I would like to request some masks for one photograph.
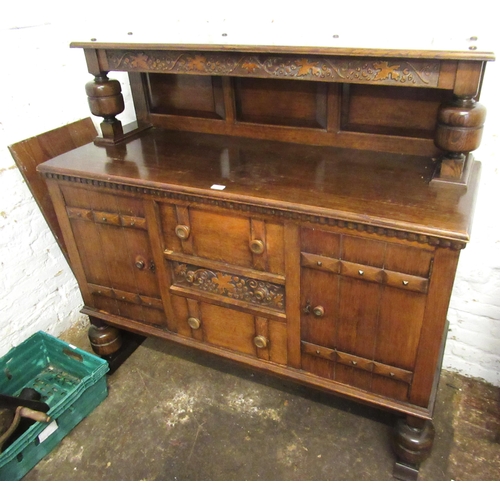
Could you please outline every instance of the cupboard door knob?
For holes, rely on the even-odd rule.
[[[265,248],[264,244],[262,240],[255,239],[250,242],[250,249],[253,253],[258,255],[263,253]]]
[[[144,260],[140,257],[137,257],[135,261],[135,265],[137,269],[142,270],[145,268],[145,264]]]
[[[193,317],[189,317],[187,321],[188,321],[188,325],[189,325],[191,329],[195,330],[200,328],[201,324],[201,321],[197,318]]]
[[[323,316],[325,311],[324,310],[323,306],[315,306],[313,310],[313,314],[317,317],[321,317]]]
[[[255,346],[260,349],[262,348],[266,348],[268,343],[268,342],[267,338],[261,335],[254,337],[253,341],[254,341]]]
[[[179,239],[184,240],[188,239],[190,234],[190,230],[189,226],[183,225],[177,225],[175,228],[175,233]]]

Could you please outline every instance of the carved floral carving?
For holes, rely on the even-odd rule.
[[[174,285],[196,289],[226,297],[279,310],[284,310],[285,296],[284,286],[271,283],[250,278],[199,267],[193,265],[177,262],[172,262],[174,277]]]
[[[106,50],[109,70],[163,72],[168,73],[186,73],[237,76],[250,76],[340,82],[369,82],[377,84],[436,87],[438,83],[440,63],[436,61],[381,60],[353,57],[346,58],[322,56],[312,58],[299,56],[226,53],[163,51],[140,51]]]

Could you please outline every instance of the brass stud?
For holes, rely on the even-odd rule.
[[[364,273],[364,271],[362,270],[358,270],[358,274],[361,275],[365,274]]]
[[[406,286],[409,284],[409,281],[405,280],[403,280],[402,283],[405,287]]]

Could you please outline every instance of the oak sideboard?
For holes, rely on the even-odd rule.
[[[254,45],[105,42],[93,40],[71,44],[84,51],[89,72],[95,77],[85,87],[92,114],[104,118],[96,141],[44,162],[38,168],[47,185],[70,262],[92,324],[89,335],[96,352],[105,356],[120,347],[120,330],[162,338],[237,361],[242,365],[398,414],[393,446],[396,456],[395,477],[415,480],[420,462],[430,454],[434,436],[433,411],[447,331],[447,312],[460,252],[469,240],[481,166],[471,154],[479,146],[485,115],[479,96],[485,66],[494,54],[477,50],[472,39],[456,50],[269,46]],[[108,72],[128,72],[137,122],[125,127],[117,118],[125,107],[120,84]]]

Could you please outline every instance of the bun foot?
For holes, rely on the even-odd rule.
[[[396,424],[393,445],[397,460],[395,464],[393,474],[396,479],[405,480],[418,480],[419,466],[431,453],[435,432],[432,422],[408,417],[405,419],[399,419]]]
[[[122,345],[122,337],[120,332],[117,328],[107,325],[96,326],[92,324],[89,328],[88,335],[91,346],[94,352],[101,357],[107,357],[118,351]]]

